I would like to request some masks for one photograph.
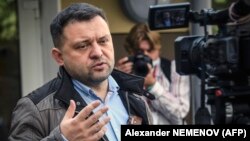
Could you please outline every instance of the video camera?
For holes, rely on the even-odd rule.
[[[250,124],[250,54],[250,16],[250,2],[246,0],[239,0],[231,5],[228,9],[216,11],[209,9],[204,9],[199,12],[190,11],[190,3],[184,3],[164,5],[155,5],[150,7],[149,12],[149,26],[152,30],[188,27],[189,22],[198,23],[204,27],[205,35],[203,36],[186,36],[178,37],[175,41],[175,51],[176,69],[179,74],[184,75],[190,75],[194,74],[200,78],[203,84],[202,87],[202,95],[207,95],[207,103],[211,105],[211,112],[214,124]],[[219,30],[216,35],[208,35],[207,29],[207,25],[217,25]]]

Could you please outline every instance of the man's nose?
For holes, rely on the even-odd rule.
[[[93,43],[90,54],[91,59],[92,58],[100,58],[103,54],[101,46],[97,43]]]

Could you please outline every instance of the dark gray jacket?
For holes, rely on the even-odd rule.
[[[19,100],[13,112],[12,117],[10,133],[9,137],[9,141],[36,141],[40,140],[45,141],[62,141],[59,125],[69,105],[70,98],[76,102],[76,111],[78,112],[87,105],[74,88],[70,77],[63,67],[61,67],[57,77],[52,80]],[[136,93],[140,95],[143,91],[143,85],[144,81],[143,78],[131,75],[115,70],[112,73],[113,78],[115,79],[120,87],[119,94],[127,110],[130,115],[135,115],[143,119],[142,124],[148,124],[148,120],[147,111],[145,104],[139,97]],[[101,140],[107,140],[106,135]]]

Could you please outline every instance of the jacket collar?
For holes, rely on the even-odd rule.
[[[80,111],[81,109],[87,105],[86,103],[81,97],[75,89],[74,90],[73,84],[71,80],[71,77],[64,68],[65,67],[61,67],[59,68],[58,77],[61,81],[60,87],[59,88],[55,95],[55,99],[56,98],[63,102],[68,108],[71,99],[75,101],[76,103],[76,111]],[[143,93],[143,90],[144,78],[142,77],[128,74],[115,69],[114,69],[111,75],[116,81],[120,87],[120,90],[126,91],[134,93],[139,94],[139,95]]]
[[[55,98],[59,99],[61,101],[68,107],[70,103],[70,100],[74,100],[76,103],[76,111],[79,112],[82,108],[86,106],[87,104],[81,97],[74,88],[71,79],[70,75],[68,74],[64,68],[65,67],[60,67],[59,70],[58,74],[58,78],[62,81],[59,82],[61,83],[58,90],[55,95]]]
[[[112,76],[120,87],[120,90],[122,90],[134,93],[141,95],[144,91],[143,92],[144,79],[143,77],[129,74],[123,72],[118,70],[114,69],[111,75],[112,75]]]

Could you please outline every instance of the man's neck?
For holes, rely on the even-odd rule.
[[[108,90],[108,79],[106,80],[101,83],[97,85],[93,85],[89,87],[94,91],[96,95],[102,99],[104,101],[106,97]]]

